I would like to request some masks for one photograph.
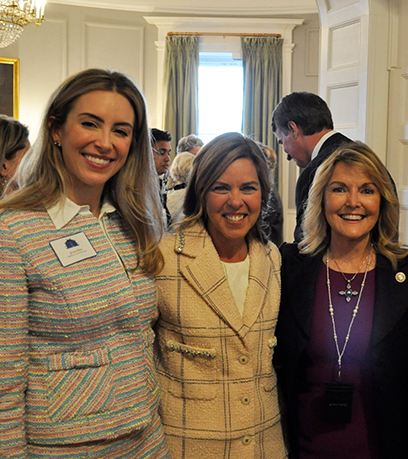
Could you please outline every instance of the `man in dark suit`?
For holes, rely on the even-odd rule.
[[[150,131],[151,137],[151,145],[153,152],[156,170],[159,177],[160,198],[161,200],[165,215],[165,226],[169,227],[173,221],[167,206],[167,193],[165,189],[165,176],[170,166],[171,156],[170,158],[172,135],[167,131],[160,130],[156,128],[152,128]]]
[[[275,108],[272,117],[272,130],[286,153],[288,161],[293,159],[299,167],[304,168],[296,184],[296,227],[294,233],[295,242],[299,242],[302,238],[301,223],[308,196],[309,189],[313,181],[317,169],[323,161],[329,157],[339,146],[352,140],[333,130],[333,122],[331,113],[325,101],[313,93],[301,92],[294,92],[282,98]]]

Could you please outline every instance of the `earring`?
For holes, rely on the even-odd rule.
[[[6,176],[2,176],[0,180],[0,187],[4,189],[7,186],[8,182],[7,178]]]
[[[61,148],[61,144],[58,140],[54,140],[54,145],[58,147],[59,148]]]

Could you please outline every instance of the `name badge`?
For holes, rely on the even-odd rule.
[[[351,423],[352,417],[352,413],[353,395],[354,387],[352,383],[334,382],[325,383],[323,411],[323,419],[326,423],[337,424],[346,424]]]
[[[50,245],[54,251],[63,267],[65,267],[83,260],[91,258],[97,255],[96,252],[84,232],[80,232],[72,235],[51,241]]]

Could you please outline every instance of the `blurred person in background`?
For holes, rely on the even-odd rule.
[[[339,132],[335,131],[331,112],[325,101],[317,95],[309,92],[294,92],[283,97],[273,111],[271,124],[273,132],[287,155],[288,161],[293,160],[302,170],[296,184],[296,225],[294,233],[294,242],[300,242],[302,238],[301,224],[308,197],[309,190],[313,181],[317,169],[340,145],[352,141]]]
[[[0,115],[0,162],[1,166],[0,191],[0,196],[2,195],[11,179],[14,175],[21,160],[30,147],[29,136],[29,131],[27,127],[14,118],[4,115]]]
[[[274,182],[275,170],[277,163],[277,155],[273,149],[262,144],[259,144],[267,157],[268,167],[270,171],[271,183],[267,207],[263,212],[263,229],[269,240],[279,247],[283,241],[283,205],[278,191]]]
[[[177,154],[181,153],[182,152],[188,152],[194,155],[196,155],[204,144],[203,145],[203,141],[194,134],[191,134],[187,136],[180,139],[177,146]]]
[[[172,221],[170,213],[167,206],[167,173],[170,166],[171,158],[171,144],[172,136],[168,131],[164,131],[153,127],[150,131],[151,143],[156,171],[159,177],[159,181],[160,199],[162,204],[165,223],[167,228],[171,225]]]
[[[183,217],[183,207],[186,188],[189,180],[193,162],[195,156],[190,153],[184,152],[178,154],[173,161],[169,171],[170,177],[174,184],[171,190],[168,191],[167,202],[168,209],[171,215],[173,224],[180,221]]]

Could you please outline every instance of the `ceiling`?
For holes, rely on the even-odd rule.
[[[291,14],[309,14],[318,13],[316,0],[251,0],[249,3],[248,0],[48,0],[48,3],[63,4],[77,6],[142,12],[148,14],[208,15],[215,16],[265,16]]]

